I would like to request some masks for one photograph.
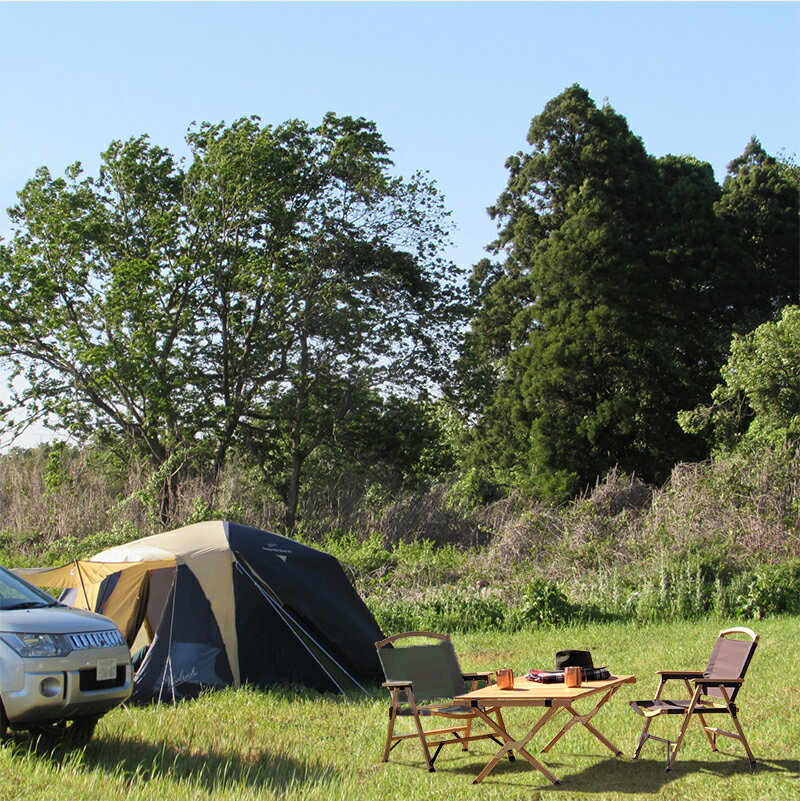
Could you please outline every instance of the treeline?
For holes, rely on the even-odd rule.
[[[379,531],[387,543],[412,538],[485,545],[497,534],[473,516],[513,497],[524,506],[576,502],[614,470],[649,487],[666,482],[676,465],[722,454],[789,453],[800,434],[798,168],[790,159],[769,155],[754,137],[719,186],[709,165],[688,156],[652,157],[615,109],[597,106],[577,84],[550,101],[530,125],[527,149],[507,159],[508,185],[489,212],[499,226],[487,257],[469,271],[445,261],[450,221],[441,193],[425,175],[392,175],[389,148],[372,122],[329,114],[316,127],[297,120],[266,126],[256,117],[190,128],[188,164],[141,136],[110,144],[94,177],[75,164],[56,178],[43,166],[24,187],[9,212],[14,234],[0,246],[0,360],[10,372],[11,401],[3,411],[8,432],[37,419],[67,434],[70,442],[2,458],[4,531],[15,541],[20,531],[41,544],[96,532],[141,534],[214,514],[263,525],[300,537]]]

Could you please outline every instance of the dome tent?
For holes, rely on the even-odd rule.
[[[248,684],[261,687],[295,684],[326,692],[345,692],[382,676],[374,645],[383,636],[372,615],[352,587],[337,560],[326,553],[275,534],[231,522],[216,521],[194,524],[174,531],[146,537],[55,569],[21,569],[16,572],[39,586],[66,588],[61,601],[106,615],[115,621],[135,654],[144,654],[135,674],[133,699],[143,702],[194,697],[203,689]]]

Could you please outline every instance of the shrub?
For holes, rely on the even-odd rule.
[[[371,577],[381,579],[388,571],[393,561],[390,552],[384,547],[382,537],[374,532],[364,539],[358,539],[353,533],[332,532],[320,543],[310,543],[314,547],[320,548],[338,559],[351,574],[357,584],[363,583],[371,574],[378,574]]]
[[[570,622],[579,612],[578,608],[572,604],[564,593],[557,585],[541,579],[532,579],[523,588],[519,605],[510,612],[506,627],[513,631],[525,628],[564,624]]]
[[[45,565],[59,565],[79,559],[86,559],[101,551],[123,544],[139,537],[138,531],[130,525],[116,526],[111,532],[100,532],[80,538],[69,536],[65,536],[54,542],[42,558]]]
[[[662,555],[658,571],[651,575],[645,575],[639,588],[631,595],[627,610],[633,619],[643,622],[668,621],[698,618],[707,613],[712,605],[714,583],[705,579],[702,565],[698,559],[686,558],[672,562]]]
[[[760,566],[747,584],[744,591],[735,596],[736,612],[739,617],[763,619],[766,615],[784,613],[800,613],[800,559],[793,559],[781,564]]]

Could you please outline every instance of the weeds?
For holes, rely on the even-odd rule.
[[[453,631],[518,630],[575,621],[616,620],[643,622],[695,619],[709,614],[724,617],[761,617],[800,610],[800,451],[787,448],[705,464],[679,465],[660,490],[615,470],[582,497],[556,508],[516,495],[481,506],[470,506],[457,484],[439,484],[418,495],[392,499],[353,477],[340,477],[330,491],[306,499],[300,526],[293,536],[337,557],[387,633],[419,627]],[[0,561],[11,566],[63,563],[159,530],[148,510],[146,470],[133,468],[125,477],[99,454],[58,445],[0,456]],[[181,485],[175,503],[176,526],[207,519],[228,519],[281,532],[282,509],[276,499],[265,493],[256,475],[233,463],[214,488],[196,478]]]

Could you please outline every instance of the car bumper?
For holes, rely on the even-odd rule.
[[[132,670],[126,648],[125,653],[116,656],[116,677],[98,682],[96,666],[92,665],[63,669],[50,669],[40,661],[31,669],[26,669],[22,676],[22,686],[11,691],[5,689],[2,694],[3,705],[10,724],[16,726],[100,716],[126,700],[132,692]],[[102,653],[103,658],[109,659],[114,654]]]

